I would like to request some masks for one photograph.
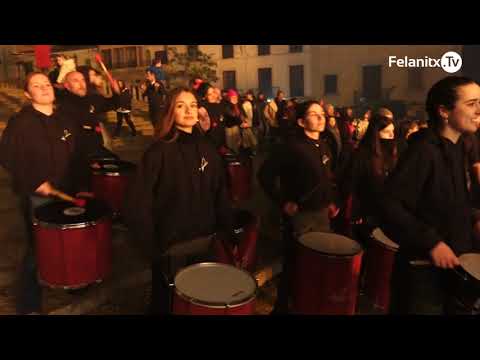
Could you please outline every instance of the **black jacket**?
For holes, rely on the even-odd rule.
[[[82,145],[91,156],[104,155],[112,155],[108,150],[103,147],[103,140],[100,130],[99,132],[100,115],[108,111],[115,110],[119,107],[119,96],[115,94],[110,98],[104,97],[98,93],[88,94],[84,97],[78,96],[66,90],[64,94],[59,100],[58,107],[58,112],[62,117],[70,119],[83,129],[84,135],[82,138],[83,143]]]
[[[400,246],[400,251],[413,257],[427,258],[431,249],[440,241],[446,242],[457,255],[474,250],[480,250],[480,245],[472,239],[472,215],[467,188],[465,172],[464,150],[461,138],[457,144],[441,137],[431,129],[424,129],[410,136],[408,150],[400,159],[395,169],[386,183],[383,205],[383,223],[387,232]]]
[[[208,113],[211,121],[211,126],[207,133],[207,138],[211,140],[217,149],[218,148],[225,145],[225,126],[224,121],[225,105],[222,103],[211,103],[205,102],[201,105],[204,106]]]
[[[194,237],[219,232],[233,242],[232,223],[232,216],[226,189],[225,172],[221,159],[214,148],[195,128],[192,134],[181,132],[177,140],[169,143],[158,140],[147,149],[137,170],[136,177],[130,184],[125,203],[125,218],[133,234],[132,238],[139,249],[151,259],[156,258],[174,243],[188,241]],[[208,163],[201,172],[201,164]]]
[[[12,175],[13,188],[16,193],[27,196],[32,194],[41,184],[47,181],[51,182],[53,186],[67,193],[73,193],[87,189],[88,171],[88,165],[86,156],[81,146],[82,131],[68,118],[62,117],[58,112],[48,116],[36,110],[29,104],[10,119],[0,141],[0,164]]]
[[[332,180],[332,175],[330,166],[331,154],[327,146],[322,140],[316,141],[309,138],[303,133],[289,139],[286,145],[280,145],[262,165],[257,175],[261,187],[274,203],[280,206],[289,201],[299,204],[301,210],[321,210],[337,200],[336,192]],[[280,189],[277,189],[276,182],[280,178]]]
[[[119,96],[118,103],[119,107],[123,109],[131,110],[132,108],[131,101],[132,103],[132,95],[129,89],[127,88],[125,88],[121,93]]]
[[[162,83],[157,81],[157,82],[148,84],[146,89],[142,96],[147,96],[148,100],[150,117],[152,116],[156,118],[151,120],[157,121],[157,117],[161,112],[165,102],[166,91]],[[158,87],[154,85],[158,83]]]
[[[239,113],[240,114],[236,114],[234,110],[234,106],[232,103],[228,102],[225,104],[224,111],[224,121],[225,127],[232,127],[240,125],[242,122],[242,117],[246,119],[246,115],[244,111],[242,106],[238,103]]]

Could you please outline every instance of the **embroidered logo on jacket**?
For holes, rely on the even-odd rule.
[[[199,169],[199,171],[204,172],[205,169],[208,164],[208,160],[207,162],[206,160],[203,156],[201,160],[201,165]]]
[[[64,129],[64,136],[61,137],[61,140],[66,141],[68,137],[72,135],[67,129]]]

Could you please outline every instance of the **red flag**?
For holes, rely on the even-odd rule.
[[[51,49],[51,45],[35,45],[35,54],[36,66],[41,69],[49,68],[51,65],[51,60],[50,55]]]

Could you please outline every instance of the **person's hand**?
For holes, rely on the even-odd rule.
[[[333,203],[328,206],[328,217],[331,219],[335,218],[339,213],[340,209]]]
[[[242,128],[248,128],[249,127],[247,123],[243,122],[240,124],[241,129]]]
[[[140,89],[143,91],[147,90],[146,89],[146,85],[142,83],[140,86]]]
[[[120,93],[121,95],[121,91],[117,80],[113,79],[112,78],[111,85],[113,92],[114,92],[119,95]]]
[[[160,86],[160,85],[157,81],[154,85],[154,87],[158,89]]]
[[[91,192],[79,192],[76,194],[76,198],[81,198],[79,197],[88,198],[93,198],[95,197],[93,193]]]
[[[459,265],[460,265],[458,258],[447,244],[443,242],[439,242],[430,252],[431,257],[435,266],[439,267],[443,269],[451,269]]]
[[[48,181],[43,183],[34,191],[37,193],[44,196],[50,196],[54,191],[55,189]]]
[[[297,204],[293,202],[288,202],[284,204],[283,209],[284,213],[285,213],[290,216],[294,216],[298,211],[298,204]]]
[[[94,162],[90,164],[90,167],[94,169],[101,169],[101,165],[97,162]]]

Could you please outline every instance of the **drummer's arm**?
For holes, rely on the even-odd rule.
[[[397,234],[402,234],[401,241],[414,241],[414,244],[403,244],[422,249],[429,253],[442,239],[435,229],[419,220],[413,213],[417,206],[424,188],[428,183],[428,179],[430,175],[432,161],[428,149],[420,146],[411,146],[407,151],[387,181],[380,201],[381,209],[380,214],[382,223]],[[398,239],[393,239],[395,240],[402,245]]]

